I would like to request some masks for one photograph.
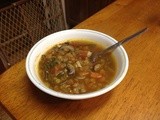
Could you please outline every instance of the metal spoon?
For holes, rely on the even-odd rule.
[[[104,50],[99,52],[93,53],[90,57],[91,62],[95,62],[98,60],[96,59],[102,58],[105,54],[113,52],[115,49],[124,43],[128,41],[141,34],[142,33],[147,30],[147,28],[143,28],[143,29],[126,38],[109,47],[105,49]]]

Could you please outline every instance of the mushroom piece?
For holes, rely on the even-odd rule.
[[[99,71],[101,68],[102,67],[101,64],[96,64],[94,67],[94,71]]]
[[[75,67],[73,65],[69,64],[67,64],[67,66],[68,74],[71,75],[75,74]]]

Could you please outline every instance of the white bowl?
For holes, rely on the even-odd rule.
[[[46,93],[53,96],[61,98],[76,100],[81,99],[85,99],[95,97],[103,94],[111,90],[117,86],[123,79],[125,76],[127,72],[129,63],[127,54],[125,50],[122,46],[118,47],[113,53],[117,62],[117,71],[113,81],[108,85],[106,87],[94,92],[82,94],[75,94],[77,95],[61,93],[56,91],[52,90],[44,85],[44,84],[40,79],[37,72],[37,62],[40,58],[40,56],[44,53],[50,48],[57,44],[57,43],[61,43],[64,42],[69,39],[74,39],[78,38],[83,39],[89,39],[99,43],[107,47],[108,46],[109,46],[116,43],[117,41],[113,38],[103,33],[97,31],[82,29],[72,29],[70,30],[66,30],[55,33],[52,34],[45,37],[35,44],[30,51],[27,56],[26,63],[26,70],[29,77],[32,83],[41,90]]]

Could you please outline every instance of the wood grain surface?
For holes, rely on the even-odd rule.
[[[81,100],[76,101],[70,100],[61,99],[50,96],[42,92],[33,85],[30,81],[26,73],[25,66],[25,59],[12,67],[0,76],[0,101],[16,119],[21,120],[31,120],[35,119],[40,120],[49,119],[56,120],[98,120],[96,119],[105,120],[160,120],[160,8],[160,1],[144,0],[117,0],[117,1],[105,8],[81,23],[74,28],[80,28],[91,29],[106,33],[106,34],[110,35],[116,39],[120,40],[145,27],[149,27],[147,31],[130,42],[125,44],[124,47],[128,53],[129,61],[129,69],[127,74],[123,81],[113,90],[103,95],[91,99]]]

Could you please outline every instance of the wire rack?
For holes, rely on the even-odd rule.
[[[33,45],[39,40],[45,36],[54,32],[60,31],[61,30],[66,29],[65,25],[61,0],[21,0],[11,5],[4,8],[0,9],[0,56],[1,60],[3,63],[5,68],[8,68],[24,58],[25,58],[28,52]]]

